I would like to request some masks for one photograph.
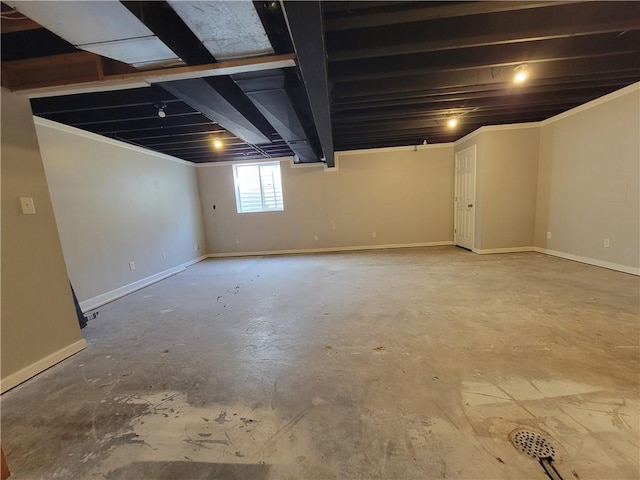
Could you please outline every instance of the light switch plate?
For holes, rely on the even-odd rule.
[[[24,214],[35,214],[35,208],[33,200],[33,198],[29,197],[20,197],[21,206],[23,215]]]

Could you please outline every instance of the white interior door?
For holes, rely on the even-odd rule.
[[[454,209],[454,244],[472,250],[474,243],[475,205],[476,163],[476,146],[474,145],[455,154],[455,186]]]

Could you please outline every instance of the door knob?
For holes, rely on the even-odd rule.
[[[468,204],[469,209],[470,208],[473,207],[473,204]]]

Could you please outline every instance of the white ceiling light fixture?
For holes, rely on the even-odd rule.
[[[158,107],[158,113],[157,113],[160,118],[164,118],[166,117],[166,113],[165,110],[166,106],[164,104]]]
[[[456,127],[458,123],[458,119],[454,117],[450,117],[447,122],[447,126],[450,128],[454,128]]]
[[[526,81],[528,77],[528,65],[526,64],[521,64],[514,68],[514,83],[520,84]]]

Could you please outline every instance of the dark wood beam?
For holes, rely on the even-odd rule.
[[[424,74],[445,71],[457,71],[474,69],[484,67],[496,67],[513,66],[524,63],[533,64],[591,58],[621,54],[636,54],[640,60],[640,30],[627,32],[623,35],[608,34],[536,41],[503,45],[490,45],[481,47],[461,48],[454,52],[442,51],[378,58],[370,58],[340,62],[330,62],[329,71],[331,82],[341,82],[367,80],[378,78],[389,78],[417,74]]]
[[[425,21],[437,19],[487,14],[501,12],[538,8],[578,2],[550,1],[533,2],[529,1],[483,1],[479,2],[469,2],[433,7],[428,7],[428,3],[419,2],[424,8],[407,8],[402,10],[379,12],[366,14],[346,15],[338,17],[328,17],[325,23],[327,31],[357,29]]]
[[[455,101],[462,100],[473,101],[480,98],[497,98],[513,95],[513,90],[503,88],[503,85],[471,85],[431,90],[403,91],[381,95],[371,95],[360,97],[346,97],[333,100],[331,109],[335,112],[366,108],[378,108],[378,106],[409,105],[420,103]],[[640,80],[640,75],[634,72],[622,72],[614,75],[603,73],[595,75],[586,75],[568,78],[563,81],[556,79],[540,80],[526,86],[526,91],[543,95],[550,92],[590,88],[602,89],[606,93],[625,86]]]
[[[351,98],[362,96],[394,94],[400,92],[423,91],[427,90],[463,88],[467,86],[476,89],[481,87],[494,88],[502,87],[516,91],[541,81],[546,81],[560,85],[571,81],[571,77],[586,77],[590,76],[595,80],[599,73],[611,77],[621,74],[640,75],[640,62],[636,54],[622,54],[593,61],[589,59],[579,59],[552,65],[548,64],[542,64],[530,66],[529,71],[530,78],[525,85],[517,86],[513,84],[513,68],[505,67],[495,69],[489,68],[457,72],[442,72],[425,75],[415,75],[398,78],[391,82],[381,79],[377,79],[350,83],[338,84],[334,87],[333,94],[334,99],[346,97]]]

